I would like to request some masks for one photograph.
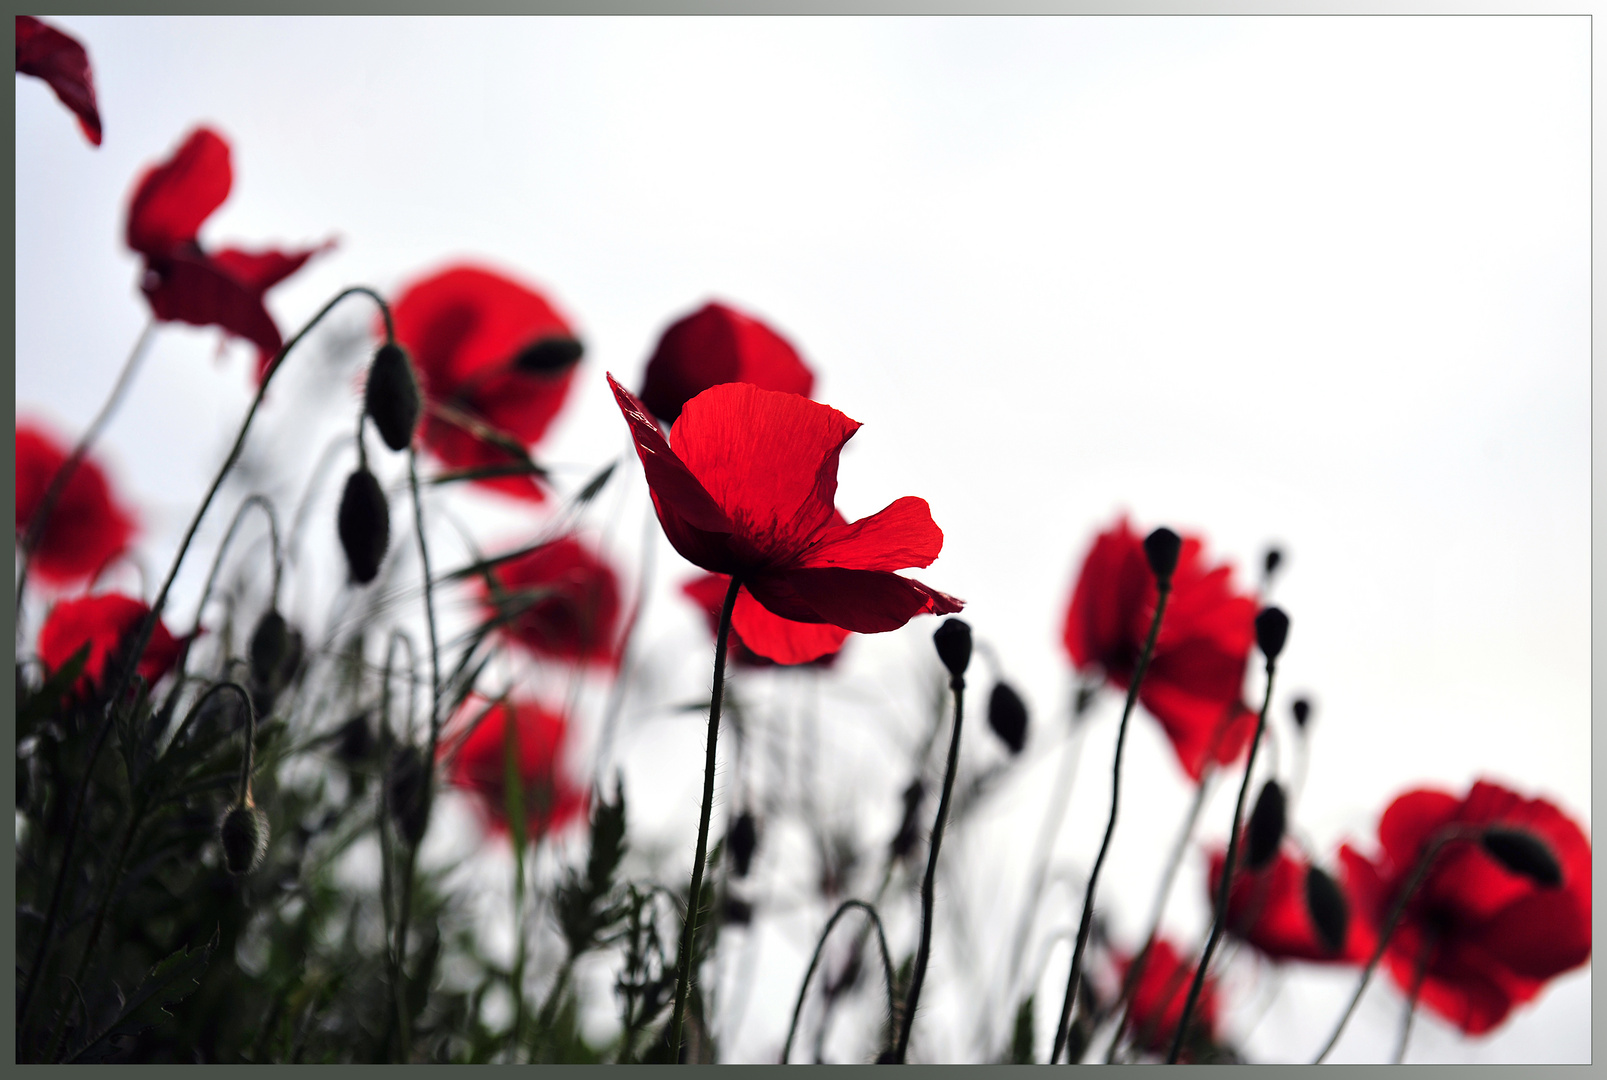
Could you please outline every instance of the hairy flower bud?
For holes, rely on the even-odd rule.
[[[1286,819],[1286,798],[1281,786],[1274,780],[1268,780],[1261,790],[1248,823],[1246,865],[1253,870],[1260,870],[1276,855],[1285,831]]]
[[[337,732],[336,753],[339,759],[349,767],[360,764],[370,756],[374,745],[374,738],[367,713],[357,713],[350,717]]]
[[[1307,868],[1304,888],[1307,907],[1317,936],[1328,951],[1336,953],[1343,949],[1347,936],[1350,917],[1349,905],[1341,889],[1331,876],[1314,864]]]
[[[573,338],[564,336],[544,337],[523,349],[515,358],[513,366],[521,372],[532,374],[553,374],[561,372],[577,363],[585,352],[581,342]]]
[[[1255,629],[1257,645],[1269,661],[1276,659],[1285,645],[1289,628],[1289,618],[1280,608],[1270,606],[1260,610],[1255,619]]]
[[[400,835],[410,847],[416,847],[422,838],[429,819],[429,769],[422,750],[408,744],[397,751],[386,777],[386,794],[391,814]]]
[[[338,514],[338,532],[347,560],[352,580],[359,584],[366,584],[374,580],[388,547],[390,527],[387,500],[377,480],[367,468],[360,468],[349,477],[344,490]]]
[[[241,876],[254,872],[264,861],[269,841],[269,823],[263,811],[253,805],[237,804],[226,813],[219,824],[218,833],[226,867],[231,874]]]
[[[1025,746],[1028,723],[1028,715],[1026,705],[1016,691],[1006,683],[1000,682],[993,687],[990,695],[987,718],[991,728],[1006,745],[1013,754],[1019,754]]]
[[[744,877],[749,873],[752,858],[757,846],[757,829],[756,820],[751,811],[744,810],[733,824],[727,843],[727,849],[732,860],[734,874],[739,878]]]
[[[1488,854],[1508,870],[1547,888],[1556,888],[1562,884],[1561,867],[1551,849],[1540,839],[1528,832],[1496,826],[1486,828],[1481,837],[1481,845]]]
[[[365,409],[388,448],[399,452],[410,445],[421,412],[421,401],[417,381],[407,354],[399,345],[389,342],[378,348],[370,367],[365,390]]]
[[[286,619],[275,609],[269,609],[259,620],[253,632],[249,648],[251,679],[258,685],[269,686],[276,681],[291,650],[290,629]]]
[[[1146,557],[1152,572],[1158,582],[1169,581],[1178,563],[1183,542],[1177,533],[1163,526],[1152,531],[1143,541]]]
[[[972,638],[971,629],[965,621],[957,618],[947,618],[935,632],[933,638],[940,659],[953,678],[962,678],[968,666],[972,650]]]

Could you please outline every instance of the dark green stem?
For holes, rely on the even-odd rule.
[[[876,932],[882,963],[887,996],[888,1020],[890,1026],[896,1018],[896,1007],[894,973],[882,923],[874,907],[863,900],[847,899],[840,905],[827,922],[819,938],[810,963],[802,982],[782,1053],[780,1063],[787,1064],[799,1021],[808,986],[819,964],[825,943],[836,924],[850,909],[856,908],[865,912]]]

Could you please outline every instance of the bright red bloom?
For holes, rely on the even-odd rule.
[[[229,144],[215,132],[203,126],[193,131],[170,159],[144,172],[130,200],[126,234],[128,246],[146,258],[142,287],[157,319],[218,328],[257,345],[259,382],[284,341],[263,301],[266,291],[298,270],[313,256],[333,246],[333,242],[293,252],[227,249],[210,253],[202,249],[197,236],[201,225],[226,199],[233,184]]]
[[[572,536],[565,536],[497,566],[492,573],[503,593],[499,600],[493,593],[483,594],[489,616],[505,614],[511,619],[501,630],[509,639],[534,653],[562,659],[614,663],[621,595],[615,570]]]
[[[1527,799],[1498,784],[1480,780],[1464,799],[1436,790],[1415,790],[1398,797],[1383,814],[1379,826],[1380,855],[1370,860],[1346,844],[1341,851],[1347,882],[1359,914],[1380,931],[1425,851],[1451,826],[1498,826],[1527,833],[1547,846],[1561,868],[1561,884],[1550,888],[1506,869],[1474,841],[1453,842],[1442,848],[1425,880],[1408,904],[1386,948],[1386,962],[1397,984],[1409,993],[1422,964],[1421,1003],[1471,1035],[1487,1032],[1503,1021],[1513,1007],[1534,998],[1548,979],[1586,963],[1591,953],[1591,846],[1582,829],[1548,801]]]
[[[392,309],[397,340],[412,354],[427,402],[422,434],[423,444],[450,467],[465,469],[514,464],[513,456],[496,444],[441,417],[442,407],[468,416],[527,448],[539,442],[566,399],[581,349],[570,324],[542,294],[503,275],[472,265],[457,265],[414,282],[399,293]],[[540,502],[546,495],[531,474],[482,478],[475,482],[513,496]]]
[[[1307,899],[1306,878],[1310,863],[1280,850],[1272,861],[1257,871],[1244,867],[1241,846],[1238,867],[1229,895],[1226,930],[1275,961],[1288,959],[1364,965],[1377,944],[1372,925],[1352,915],[1339,948],[1330,951],[1315,925]],[[1225,862],[1225,849],[1216,849],[1210,856],[1208,895],[1214,908]]]
[[[741,666],[758,667],[833,661],[850,632],[826,623],[804,623],[782,618],[764,609],[744,587],[739,593],[734,610],[729,646],[732,659]],[[718,634],[719,615],[731,580],[728,575],[706,574],[683,585],[682,592],[696,603],[706,616],[711,634]]]
[[[32,555],[30,571],[52,585],[63,586],[83,581],[98,572],[106,563],[127,549],[136,529],[132,515],[114,500],[106,477],[100,466],[87,456],[80,460],[58,497]],[[20,542],[43,502],[50,485],[70,454],[39,424],[22,422],[16,428],[16,536]]]
[[[121,594],[107,593],[62,600],[52,608],[41,630],[38,645],[41,659],[48,670],[57,671],[87,643],[89,647],[87,662],[78,685],[81,692],[90,692],[100,686],[111,658],[115,656],[151,609],[139,600]],[[184,642],[174,638],[159,619],[135,671],[150,683],[154,683],[175,666]]]
[[[48,84],[62,103],[74,113],[86,138],[96,147],[102,143],[102,129],[88,56],[82,44],[72,37],[30,16],[15,17],[16,71],[39,78]]]
[[[766,391],[745,383],[728,383],[708,389],[688,403],[670,431],[674,449],[639,401],[609,376],[609,381],[632,432],[661,525],[675,550],[704,570],[739,577],[753,598],[772,613],[797,622],[826,623],[863,634],[895,630],[920,613],[957,613],[963,602],[893,572],[899,568],[928,566],[939,555],[943,537],[923,499],[904,496],[870,517],[844,525],[834,506],[839,451],[860,425],[834,409],[794,394]]]
[[[665,424],[675,421],[687,401],[714,385],[732,382],[750,383],[761,388],[810,396],[815,378],[792,345],[762,321],[718,303],[710,303],[666,328],[647,366],[640,401]]]
[[[1207,567],[1199,538],[1185,537],[1156,645],[1139,693],[1139,701],[1162,724],[1181,765],[1190,778],[1198,782],[1208,762],[1230,764],[1246,751],[1257,717],[1242,701],[1242,688],[1254,637],[1255,599],[1234,593],[1229,566]],[[1126,692],[1149,632],[1159,594],[1141,542],[1124,517],[1115,527],[1097,537],[1082,566],[1065,623],[1063,641],[1076,667],[1083,672],[1098,670],[1113,687]]]
[[[517,771],[521,780],[527,837],[537,839],[584,815],[588,801],[586,790],[568,778],[563,760],[568,725],[564,718],[533,702],[508,701],[489,704],[482,699],[471,699],[459,713],[454,725],[459,729],[441,742],[446,782],[471,794],[492,834],[504,835],[510,832],[506,809],[507,723],[513,721]]]
[[[1144,1053],[1168,1054],[1177,1030],[1194,974],[1194,961],[1182,956],[1170,942],[1156,938],[1131,993],[1128,1028],[1133,1045]],[[1217,1041],[1219,1003],[1215,979],[1208,976],[1204,982],[1190,1019],[1190,1029],[1211,1045]],[[1119,977],[1125,981],[1133,960],[1119,955],[1116,959]],[[1199,1039],[1187,1039],[1180,1060],[1190,1060],[1190,1046]]]

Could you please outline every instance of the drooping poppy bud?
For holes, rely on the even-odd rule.
[[[734,896],[728,895],[725,900],[723,915],[724,921],[728,924],[745,926],[751,924],[753,913],[753,907],[751,903]]]
[[[972,634],[968,623],[958,618],[948,618],[935,632],[933,638],[940,659],[953,678],[961,678],[967,669],[972,651]]]
[[[269,825],[266,815],[254,805],[237,804],[226,813],[219,825],[219,839],[224,855],[225,866],[232,875],[241,876],[254,872],[264,862],[269,840]]]
[[[918,815],[924,799],[925,785],[918,776],[907,787],[902,794],[904,809],[900,826],[891,844],[891,848],[895,857],[902,858],[913,850],[918,834]]]
[[[401,837],[411,847],[416,847],[422,838],[429,819],[429,768],[420,749],[409,744],[398,750],[386,777],[386,794],[392,816]]]
[[[1527,878],[1547,888],[1556,888],[1562,884],[1561,867],[1551,849],[1543,842],[1531,833],[1497,826],[1485,829],[1481,837],[1481,845],[1487,853],[1509,871]]]
[[[1169,581],[1177,566],[1182,548],[1182,541],[1179,535],[1170,529],[1163,526],[1152,531],[1142,542],[1148,563],[1157,582]]]
[[[290,651],[290,629],[285,619],[277,610],[270,608],[260,619],[253,633],[249,648],[251,678],[255,683],[265,686],[271,685],[280,673]]]
[[[336,753],[339,759],[349,767],[357,765],[368,759],[374,746],[374,738],[367,714],[360,712],[350,717],[337,732]]]
[[[1257,645],[1269,661],[1277,659],[1285,644],[1289,628],[1289,619],[1283,611],[1276,607],[1266,607],[1257,614],[1255,621],[1255,628]]]
[[[757,845],[757,828],[755,818],[751,811],[744,810],[733,824],[728,841],[728,851],[731,857],[735,875],[740,878],[748,875],[751,865],[751,861]]]
[[[1013,754],[1019,754],[1025,745],[1028,722],[1028,714],[1025,704],[1017,692],[1005,682],[999,682],[993,688],[990,695],[988,711],[988,723]]]
[[[562,372],[579,362],[584,354],[584,346],[580,341],[571,337],[558,335],[544,337],[521,350],[514,359],[513,367],[522,372],[530,374],[550,374]]]
[[[1305,879],[1305,894],[1307,907],[1314,927],[1321,942],[1331,952],[1338,952],[1345,946],[1350,918],[1349,904],[1339,886],[1329,874],[1313,864],[1308,867]]]
[[[1247,830],[1247,846],[1246,865],[1253,870],[1262,869],[1277,852],[1284,834],[1286,822],[1286,798],[1281,786],[1274,780],[1268,780],[1263,787],[1251,815]]]
[[[377,349],[369,371],[365,391],[365,410],[388,447],[394,451],[401,451],[410,445],[421,412],[421,402],[418,384],[409,359],[404,349],[391,341]]]
[[[1271,546],[1265,551],[1263,562],[1264,577],[1269,580],[1280,566],[1283,559],[1282,551],[1277,546]]]
[[[1310,701],[1304,697],[1295,699],[1291,707],[1296,726],[1303,731],[1307,726],[1310,719],[1312,708]]]
[[[376,478],[364,467],[350,475],[344,490],[338,514],[338,531],[353,582],[367,584],[375,579],[388,546],[390,528],[387,500]]]

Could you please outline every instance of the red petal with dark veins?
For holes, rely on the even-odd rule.
[[[639,401],[609,374],[607,378],[630,429],[662,522],[671,541],[686,558],[706,569],[722,572],[722,568],[709,565],[682,548],[672,531],[671,516],[682,526],[705,533],[720,535],[733,533],[735,526],[730,518],[667,442],[658,426]]]
[[[128,247],[149,256],[171,255],[180,246],[194,243],[202,223],[224,202],[233,184],[229,144],[217,134],[204,127],[195,130],[168,161],[148,170],[138,183],[130,205],[127,226]]]
[[[949,614],[959,611],[964,603],[910,579],[889,572],[826,568],[802,568],[754,576],[746,585],[758,601],[777,615],[801,622],[825,622],[860,633],[877,633],[897,629],[919,614]]]
[[[665,329],[647,366],[640,399],[653,415],[667,423],[675,421],[687,401],[710,387],[729,382],[747,382],[765,389],[810,396],[815,378],[791,344],[761,321],[718,303],[711,303]]]
[[[61,102],[74,113],[85,136],[95,147],[102,143],[102,125],[98,110],[89,60],[86,50],[76,39],[30,16],[17,16],[15,22],[16,72],[40,78],[47,83]]]
[[[840,567],[848,569],[889,571],[929,566],[941,553],[943,534],[932,519],[929,507],[924,499],[907,495],[875,514],[850,524],[826,526],[808,547],[801,560],[802,567]]]

